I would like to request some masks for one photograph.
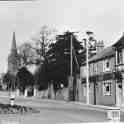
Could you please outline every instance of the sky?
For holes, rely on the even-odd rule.
[[[97,40],[102,40],[104,41],[106,46],[108,46],[116,42],[122,35],[124,31],[124,0],[45,0],[23,1],[19,0],[21,1],[1,1],[0,4],[0,63],[1,61],[0,68],[0,73],[2,72],[6,72],[7,68],[7,58],[10,51],[12,40],[12,34],[14,30],[16,32],[16,36],[17,46],[31,38],[43,25],[47,25],[53,28],[57,28],[59,32],[60,31],[70,30],[77,31],[81,31],[80,35],[83,36],[87,30],[93,31],[95,36]]]

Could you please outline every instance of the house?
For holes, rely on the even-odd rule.
[[[89,74],[90,90],[89,94],[90,100],[90,104],[108,105],[115,105],[116,103],[116,84],[115,75],[115,49],[111,46],[106,48],[105,48],[89,59]],[[86,102],[86,72],[87,74],[86,67],[86,63],[83,63],[80,69],[80,75],[82,84],[82,94],[80,96],[80,101],[87,103]]]
[[[117,100],[117,104],[122,106],[123,104],[124,106],[124,35],[112,46],[114,46],[116,53],[116,83],[117,81],[116,88]]]

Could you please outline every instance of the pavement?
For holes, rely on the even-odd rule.
[[[94,105],[91,106],[91,105],[88,106],[85,104],[77,102],[72,102],[60,101],[44,99],[36,98],[33,97],[29,98],[19,97],[15,99],[15,104],[29,106],[34,108],[41,111],[40,112],[40,113],[31,114],[17,115],[0,115],[0,124],[28,124],[26,123],[33,124],[66,124],[73,123],[77,124],[79,123],[96,122],[108,122],[107,115],[106,111],[98,108],[93,107]],[[10,102],[8,97],[0,97],[0,102],[6,104]],[[122,111],[121,114],[121,121],[124,121],[124,114]]]

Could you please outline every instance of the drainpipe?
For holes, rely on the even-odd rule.
[[[115,104],[117,107],[117,80],[115,76]],[[117,71],[117,49],[115,49],[115,74]]]
[[[94,105],[96,105],[96,81],[94,81]]]

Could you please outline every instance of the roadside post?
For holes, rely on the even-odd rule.
[[[107,109],[107,117],[110,122],[120,122],[120,108],[116,108],[112,107],[114,108]]]
[[[15,94],[11,94],[10,97],[10,104],[12,107],[15,103]]]

